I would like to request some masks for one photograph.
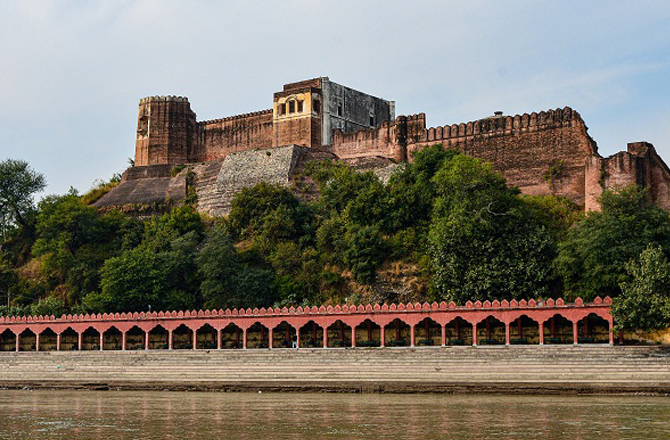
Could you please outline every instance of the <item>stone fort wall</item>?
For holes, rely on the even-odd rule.
[[[253,152],[291,146],[349,162],[353,167],[369,169],[371,165],[409,162],[417,151],[437,143],[492,163],[511,185],[517,186],[526,195],[552,194],[566,197],[587,210],[600,209],[597,200],[602,191],[634,183],[648,188],[652,199],[659,207],[670,210],[670,171],[651,144],[644,142],[631,143],[625,151],[603,159],[580,114],[569,107],[510,116],[498,112],[493,116],[470,122],[426,128],[425,113],[393,117],[395,104],[330,82],[323,77],[303,82],[285,85],[283,91],[275,93],[272,109],[207,121],[198,121],[186,97],[158,96],[141,99],[139,107],[135,167],[125,174],[124,183],[96,203],[100,206],[113,206],[122,202],[138,204],[168,199],[180,200],[185,197],[184,181],[174,181],[163,168],[189,163],[198,175],[197,190],[208,202],[203,203],[205,211],[225,214],[229,202],[217,202],[213,197],[230,191],[210,191],[217,179],[229,180],[237,178],[217,174],[223,163],[247,184],[276,180],[273,176],[281,175],[281,181],[286,183],[295,166],[271,168],[287,161],[277,160],[285,153],[278,150],[275,157],[265,157]],[[269,163],[257,169],[252,158],[260,158]],[[338,123],[348,118],[358,121],[350,127]]]

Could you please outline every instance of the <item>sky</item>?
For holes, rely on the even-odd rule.
[[[281,90],[283,84],[325,75],[333,81],[396,102],[396,115],[426,112],[428,127],[483,119],[499,110],[510,115],[570,106],[581,114],[604,157],[625,149],[628,142],[649,141],[670,164],[670,3],[666,0],[560,0],[455,1],[401,0],[228,0],[224,1],[132,0],[1,0],[0,5],[0,159],[22,159],[47,177],[47,193],[63,194],[71,187],[85,193],[96,181],[124,171],[133,155],[139,99],[153,95],[186,95],[200,121],[271,108],[273,92]]]

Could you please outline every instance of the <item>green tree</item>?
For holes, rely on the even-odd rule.
[[[234,197],[231,203],[231,210],[228,218],[233,233],[242,238],[261,237],[275,243],[280,240],[287,239],[296,239],[308,231],[312,220],[310,214],[291,191],[280,185],[273,185],[262,182],[253,187],[244,189]]]
[[[229,297],[234,288],[233,278],[240,266],[239,257],[226,227],[220,225],[213,228],[209,233],[202,248],[195,259],[202,279],[200,288],[206,309],[229,307]],[[240,304],[233,307],[244,306]]]
[[[3,242],[5,229],[15,224],[25,227],[28,223],[28,217],[29,213],[34,210],[34,203],[33,198],[35,194],[43,190],[46,186],[46,181],[43,175],[34,171],[25,161],[19,160],[8,159],[0,163],[0,225],[3,235]]]
[[[197,308],[200,304],[198,289],[200,283],[195,262],[198,244],[197,233],[192,231],[182,236],[178,236],[162,249],[157,251],[149,246],[142,245],[134,249],[125,251],[118,256],[106,260],[100,271],[100,293],[90,293],[84,300],[84,304],[97,312],[139,311],[146,310],[150,305],[155,310],[171,310]]]
[[[41,258],[43,272],[47,278],[49,290],[62,290],[70,305],[77,303],[85,293],[99,290],[99,269],[107,259],[118,255],[126,241],[125,236],[126,232],[141,227],[135,219],[125,217],[114,211],[104,215],[99,215],[96,209],[83,203],[75,191],[62,196],[49,196],[40,201],[36,224],[37,238],[32,250],[33,256]]]
[[[598,295],[618,296],[620,292],[620,283],[627,280],[626,263],[637,256],[651,243],[659,245],[667,254],[670,250],[670,215],[665,211],[653,205],[649,199],[645,189],[633,185],[613,191],[605,191],[600,198],[601,211],[589,213],[586,218],[574,225],[567,233],[564,241],[559,244],[559,252],[556,261],[556,269],[563,281],[568,294],[589,300]]]
[[[31,304],[30,309],[30,314],[34,316],[51,316],[60,317],[65,314],[66,314],[68,310],[64,302],[60,299],[53,297],[41,298],[38,302]]]
[[[243,264],[239,255],[233,244],[228,228],[224,225],[218,225],[210,231],[201,250],[198,254],[196,259],[198,270],[202,280],[200,287],[206,308],[224,308],[267,307],[272,305],[276,298],[274,287],[274,277],[272,272],[266,269],[250,267]]]
[[[554,244],[546,227],[532,215],[532,211],[518,196],[518,190],[507,188],[505,181],[500,174],[493,172],[491,165],[467,156],[458,155],[445,162],[433,179],[437,192],[429,236],[432,275],[431,290],[435,299],[453,300],[462,303],[469,300],[525,298],[541,296],[548,294],[547,283],[551,275],[551,264],[555,251]]]
[[[621,283],[621,295],[614,300],[611,309],[612,314],[615,320],[615,330],[643,330],[648,331],[666,328],[670,327],[670,262],[659,245],[649,244],[636,259],[632,260],[626,264],[626,270],[630,279]]]

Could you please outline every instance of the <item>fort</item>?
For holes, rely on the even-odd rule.
[[[413,153],[427,146],[438,143],[493,163],[511,185],[516,186],[525,194],[553,194],[566,197],[587,211],[599,209],[597,198],[605,190],[634,183],[648,188],[650,196],[657,206],[670,210],[670,170],[651,144],[646,142],[629,142],[626,151],[602,158],[579,113],[569,107],[513,116],[496,112],[491,116],[474,121],[427,128],[425,113],[402,116],[395,116],[395,103],[337,84],[325,76],[285,85],[281,91],[274,93],[272,109],[207,121],[198,121],[186,97],[156,96],[141,99],[139,106],[134,166],[123,172],[122,183],[95,203],[99,207],[135,206],[181,202],[193,195],[199,211],[215,215],[226,215],[232,196],[243,188],[262,181],[288,185],[292,175],[308,161],[329,159],[343,161],[358,169],[371,169],[385,177],[396,165],[412,160]]]

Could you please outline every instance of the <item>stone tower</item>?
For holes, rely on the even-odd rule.
[[[135,166],[144,166],[162,164],[181,164],[189,161],[192,155],[197,130],[196,115],[191,109],[187,98],[172,96],[155,96],[142,99],[139,104],[136,144]]]

